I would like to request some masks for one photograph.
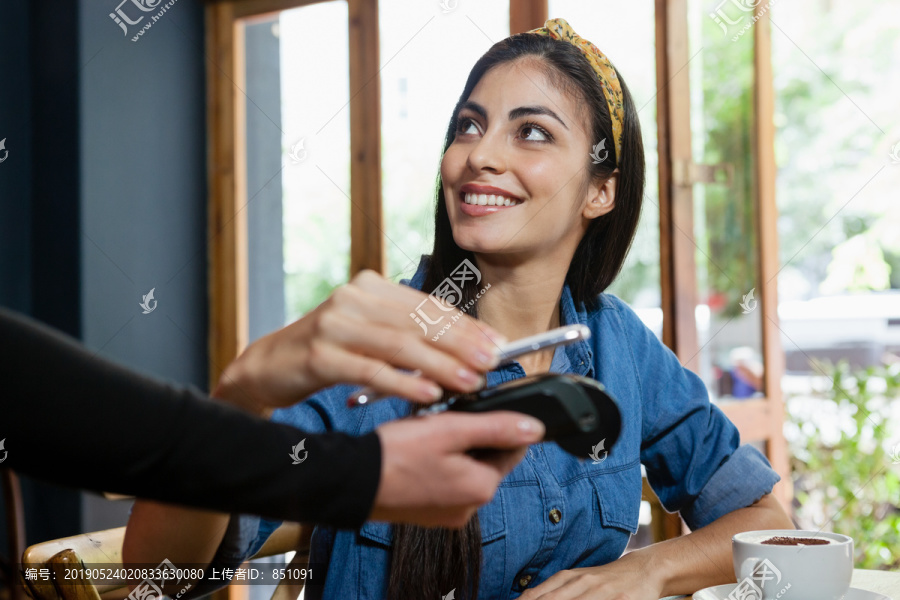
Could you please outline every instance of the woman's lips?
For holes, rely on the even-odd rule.
[[[463,213],[469,216],[483,216],[495,213],[507,209],[513,208],[521,204],[521,200],[518,200],[509,196],[493,193],[478,193],[470,191],[470,192],[460,192],[461,209]]]

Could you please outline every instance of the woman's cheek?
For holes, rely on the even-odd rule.
[[[529,197],[551,196],[557,192],[559,188],[568,178],[565,174],[566,170],[564,165],[551,164],[544,160],[524,160],[520,162],[520,180]]]
[[[445,182],[453,183],[459,176],[465,165],[465,150],[459,145],[453,142],[444,154],[441,164],[441,172]]]

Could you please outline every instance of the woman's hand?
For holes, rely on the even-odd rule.
[[[519,596],[519,600],[567,600],[571,599],[588,600],[657,600],[663,596],[663,582],[656,569],[639,553],[632,552],[609,564],[597,567],[582,568],[560,571],[538,586],[527,590]]]
[[[225,399],[254,412],[265,414],[270,409],[294,404],[320,389],[339,383],[369,385],[379,392],[425,403],[439,399],[443,388],[471,392],[483,384],[482,374],[497,365],[497,346],[505,341],[502,336],[486,325],[464,315],[450,326],[436,342],[410,316],[427,296],[420,291],[388,281],[373,271],[362,271],[347,284],[336,289],[326,301],[296,322],[253,343],[225,369],[213,396]],[[422,376],[417,378],[400,369],[421,370]]]

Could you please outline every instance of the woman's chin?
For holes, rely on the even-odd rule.
[[[457,245],[463,250],[482,255],[495,254],[509,250],[499,239],[487,239],[483,236],[454,236]]]

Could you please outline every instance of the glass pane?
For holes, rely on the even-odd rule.
[[[720,5],[726,16],[709,12],[707,2],[692,0],[689,4],[689,23],[691,106],[691,129],[694,163],[721,166],[714,174],[715,183],[698,183],[693,186],[694,233],[698,304],[695,312],[700,353],[686,365],[697,372],[706,381],[712,399],[742,399],[761,395],[763,371],[761,348],[761,311],[757,310],[758,271],[755,196],[755,150],[752,143],[753,111],[753,71],[754,47],[752,30],[737,36],[741,23],[752,24],[752,12],[736,2]],[[732,23],[736,31],[730,31],[722,23]]]
[[[267,20],[255,19],[245,24],[247,119],[247,146],[250,340],[295,320],[325,299],[333,288],[348,279],[350,244],[350,169],[347,2],[337,0],[284,11]],[[311,22],[326,25],[309,28]]]
[[[628,86],[637,108],[641,126],[646,160],[646,189],[641,218],[635,240],[620,274],[608,291],[617,295],[627,302],[659,338],[662,333],[662,320],[660,280],[657,129],[656,116],[656,102],[655,17],[653,2],[585,2],[581,0],[550,0],[548,6],[550,18],[565,18],[578,34],[592,42],[609,57]]]
[[[509,5],[506,0],[479,3],[451,1],[443,3],[404,0],[379,3],[379,29],[381,64],[382,126],[382,186],[386,250],[389,276],[395,280],[411,276],[422,254],[430,254],[433,242],[433,220],[436,185],[445,133],[453,111],[471,67],[491,45],[509,35]]]
[[[900,187],[900,61],[896,60],[900,39],[900,4],[867,0],[849,5],[799,0],[772,7],[772,38],[775,96],[776,148],[781,270],[778,277],[780,322],[787,369],[786,396],[812,388],[813,360],[835,362],[846,360],[854,370],[893,361],[900,355],[900,236],[896,235],[900,214],[897,192]]]

